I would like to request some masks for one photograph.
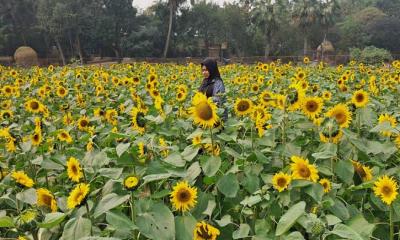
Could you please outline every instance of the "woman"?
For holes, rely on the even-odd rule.
[[[214,103],[216,103],[218,107],[222,107],[224,102],[225,87],[220,75],[218,68],[217,63],[214,59],[210,58],[206,58],[201,64],[203,76],[204,76],[203,82],[198,90],[204,94],[208,97],[212,97]],[[226,121],[227,119],[227,113],[226,108],[223,115],[223,120]]]

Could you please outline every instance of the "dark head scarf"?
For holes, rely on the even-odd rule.
[[[206,66],[206,67],[210,74],[208,78],[208,80],[211,80],[218,77],[219,78],[220,78],[220,74],[218,68],[216,60],[215,60],[211,58],[206,58],[201,64],[201,66]]]

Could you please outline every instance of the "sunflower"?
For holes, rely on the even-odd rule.
[[[83,173],[79,162],[76,158],[72,157],[71,156],[67,162],[67,170],[68,176],[71,180],[75,182],[79,182],[82,177],[83,177]]]
[[[13,116],[13,112],[10,110],[1,110],[0,113],[0,120],[7,120],[12,118]]]
[[[343,104],[338,104],[336,105],[328,111],[326,115],[329,117],[334,118],[341,128],[345,128],[349,127],[349,125],[352,119],[351,114],[347,105]]]
[[[397,189],[398,189],[398,185],[396,181],[393,177],[389,177],[385,175],[379,178],[379,179],[375,181],[373,189],[376,196],[380,197],[382,201],[388,205],[390,205],[396,198],[398,194]]]
[[[296,80],[300,81],[306,78],[306,73],[304,71],[300,70],[301,71],[298,71],[295,75]]]
[[[237,116],[244,116],[252,112],[253,104],[251,100],[247,98],[237,98],[234,105],[234,110]]]
[[[397,124],[396,119],[388,114],[381,114],[378,119],[379,124],[383,124],[385,122],[389,122],[391,127],[394,128],[398,125]],[[390,131],[381,131],[381,134],[384,136],[390,137],[392,134],[392,132]]]
[[[33,135],[31,137],[32,145],[37,146],[39,146],[42,141],[42,135],[41,131],[35,131]]]
[[[52,193],[48,190],[43,188],[40,188],[36,190],[37,196],[37,205],[40,206],[48,207],[52,212],[56,212],[57,210],[57,204],[55,199]]]
[[[216,112],[217,108],[217,106],[212,102],[212,98],[208,98],[203,93],[199,92],[197,92],[193,98],[192,101],[192,107],[189,108],[189,111],[193,119],[194,123],[199,125],[205,128],[212,128],[218,122],[219,118]]]
[[[196,146],[200,144],[201,144],[202,138],[202,134],[198,134],[192,138],[192,145]]]
[[[187,94],[186,92],[178,91],[176,95],[176,100],[180,102],[182,102],[186,99],[187,95]]]
[[[72,209],[78,206],[78,207],[82,205],[86,201],[88,193],[89,193],[90,185],[85,183],[79,183],[70,193],[70,194],[67,199],[67,207],[70,209]]]
[[[355,92],[354,93],[352,97],[352,103],[358,108],[366,106],[366,105],[368,102],[368,93],[363,90],[359,90]]]
[[[319,183],[323,186],[325,194],[326,193],[327,193],[331,191],[331,183],[328,179],[324,178],[320,180]]]
[[[86,148],[87,152],[89,152],[93,151],[94,147],[93,144],[94,144],[92,140],[89,140],[87,144],[86,143]]]
[[[274,175],[272,179],[273,187],[280,192],[281,192],[288,188],[289,185],[291,181],[291,176],[282,172],[279,172]]]
[[[250,115],[251,119],[254,121],[258,121],[264,123],[269,120],[270,120],[272,116],[268,112],[265,106],[261,105],[258,105],[254,106],[251,114]]]
[[[362,180],[363,182],[372,180],[372,170],[371,168],[356,161],[351,160],[353,161],[352,162],[355,172]]]
[[[209,143],[205,144],[204,143],[203,147],[206,151],[209,154],[215,156],[219,156],[220,154],[220,148],[219,144],[215,143],[213,144],[215,145],[213,145]]]
[[[24,171],[19,171],[15,172],[16,171],[12,172],[11,176],[17,183],[21,185],[29,188],[33,187],[34,183],[34,181],[27,175],[26,175]]]
[[[11,100],[4,100],[5,101],[2,101],[0,106],[2,107],[0,108],[7,110],[11,108],[12,102]]]
[[[251,89],[254,93],[257,93],[259,91],[260,87],[257,83],[253,83],[255,84],[252,84]]]
[[[72,143],[72,141],[73,141],[71,136],[70,135],[66,130],[62,129],[61,129],[57,135],[57,136],[60,141],[64,141],[68,143]]]
[[[262,103],[266,106],[274,106],[275,102],[274,95],[272,92],[268,91],[267,92],[266,90],[262,92],[259,98],[261,103]]]
[[[332,93],[328,91],[324,91],[322,94],[322,98],[326,101],[329,101],[331,99],[332,95]]]
[[[114,126],[118,124],[118,119],[117,121],[118,113],[115,109],[109,109],[107,110],[106,110],[105,114],[105,118],[110,124],[114,125]]]
[[[123,184],[126,189],[131,191],[135,189],[136,189],[137,185],[138,187],[139,182],[139,178],[136,176],[133,175],[126,177],[124,180]]]
[[[216,228],[211,225],[206,223],[205,221],[202,221],[197,223],[195,228],[193,232],[193,240],[216,240],[219,235],[220,235],[220,231]]]
[[[399,148],[400,150],[400,134],[398,135],[397,135],[394,141],[398,149]]]
[[[78,129],[82,131],[86,131],[88,129],[89,125],[89,120],[87,116],[83,116],[79,118],[77,122]]]
[[[307,64],[311,61],[310,60],[308,57],[304,57],[303,59],[303,63],[306,64]]]
[[[321,130],[319,134],[320,136],[320,140],[323,142],[328,143],[330,143],[328,142],[337,144],[341,139],[343,135],[343,133],[336,121],[336,120],[329,118],[327,118],[323,120],[321,124]]]
[[[295,179],[302,179],[309,180],[315,182],[319,179],[317,167],[313,164],[309,164],[309,161],[300,157],[296,156],[292,156],[291,158],[292,162],[290,167],[292,172],[292,178]]]
[[[323,106],[323,101],[321,98],[317,97],[304,97],[302,101],[302,109],[305,115],[311,119],[313,119],[320,114],[321,111]]]
[[[133,107],[131,111],[131,121],[133,129],[137,130],[139,133],[143,134],[145,131],[145,126],[146,124],[144,116],[145,117],[144,111],[138,108],[134,107]]]
[[[59,97],[63,98],[68,94],[68,90],[62,86],[58,86],[56,93]]]
[[[189,185],[186,181],[182,181],[178,183],[173,187],[173,191],[170,193],[170,197],[173,205],[175,209],[184,212],[194,207],[197,202],[197,189],[198,188],[189,186]]]
[[[34,99],[32,99],[28,100],[25,104],[25,107],[28,112],[36,113],[40,112],[41,108],[41,104],[38,100]]]

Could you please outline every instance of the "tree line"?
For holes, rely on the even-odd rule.
[[[143,11],[138,11],[129,0],[0,0],[0,56],[11,56],[19,46],[29,46],[36,50],[39,56],[43,58],[56,55],[65,63],[72,58],[84,59],[89,56],[128,57],[202,57],[207,55],[213,46],[227,45],[226,56],[260,56],[307,55],[310,51],[315,50],[324,39],[328,39],[333,44],[336,53],[346,54],[354,47],[362,48],[371,45],[400,54],[400,0],[394,0],[241,0],[221,6],[204,0],[169,0],[159,1]]]

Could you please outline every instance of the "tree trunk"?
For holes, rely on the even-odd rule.
[[[308,45],[308,39],[306,34],[304,37],[304,44],[303,55],[306,56],[307,55]]]
[[[163,58],[166,58],[167,56],[169,46],[171,37],[172,29],[173,19],[174,11],[174,7],[172,2],[170,2],[170,9],[169,24],[167,37],[163,54]]]
[[[66,65],[66,62],[64,54],[59,40],[57,39],[59,38],[56,38],[54,39],[59,53],[62,61],[63,66],[64,65]]]
[[[84,64],[83,53],[81,46],[79,35],[78,33],[76,36],[76,46],[79,56],[81,64],[82,65]]]
[[[264,56],[265,60],[267,60],[270,54],[271,48],[271,38],[272,40],[271,34],[269,31],[266,35],[266,42]]]

